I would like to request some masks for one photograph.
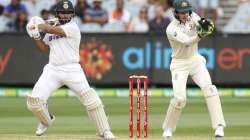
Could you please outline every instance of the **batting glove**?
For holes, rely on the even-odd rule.
[[[35,16],[31,18],[29,22],[26,26],[26,28],[27,32],[30,37],[35,39],[36,40],[40,40],[41,38],[40,32],[42,32],[38,29],[38,25],[41,24],[45,24],[45,22],[41,17]]]
[[[39,25],[35,24],[29,22],[26,26],[26,28],[27,32],[30,37],[35,39],[36,40],[40,40],[41,38],[40,32],[39,31],[38,26]]]

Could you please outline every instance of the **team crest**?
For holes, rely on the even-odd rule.
[[[181,5],[183,7],[187,7],[188,5],[188,3],[186,2],[182,2]]]
[[[63,8],[66,9],[70,8],[69,7],[68,2],[64,2]]]

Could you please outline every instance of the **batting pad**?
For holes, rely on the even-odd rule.
[[[34,114],[43,125],[49,126],[51,124],[51,120],[48,110],[46,106],[46,103],[38,98],[39,97],[33,97],[30,95],[28,95],[27,98],[27,106],[30,111]]]
[[[205,98],[207,105],[210,116],[212,122],[212,126],[215,130],[218,126],[219,125],[223,125],[224,127],[226,126],[223,114],[220,100],[218,92],[216,87],[212,85],[205,88],[204,87]]]
[[[165,119],[163,123],[163,127],[162,125],[163,130],[170,129],[173,133],[176,129],[176,127],[178,122],[181,115],[182,109],[183,108],[185,107],[186,101],[183,101],[179,102],[181,101],[178,102],[174,97],[171,101],[169,106],[167,112]]]
[[[100,136],[102,136],[105,131],[110,130],[110,126],[109,126],[107,117],[106,116],[103,105],[99,97],[95,91],[92,88],[86,92],[82,93],[80,99],[84,106],[86,106],[88,114],[91,120],[95,123],[97,131]]]

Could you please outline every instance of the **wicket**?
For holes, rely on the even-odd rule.
[[[141,107],[141,80],[143,80],[144,86],[144,137],[147,137],[148,133],[148,77],[143,75],[142,76],[132,75],[133,76],[129,76],[129,97],[130,103],[129,112],[130,116],[129,123],[129,128],[130,134],[129,132],[130,137],[133,137],[133,99],[134,93],[133,95],[134,86],[134,82],[136,79],[137,85],[137,124],[136,133],[137,137],[140,137],[140,129]]]

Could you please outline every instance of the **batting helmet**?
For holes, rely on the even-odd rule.
[[[55,11],[56,13],[55,17],[56,16],[58,18],[61,25],[64,24],[65,24],[71,21],[71,20],[74,16],[75,12],[73,5],[71,2],[72,1],[66,0],[63,0],[59,1],[56,5]],[[67,18],[62,18],[58,15],[61,13],[62,14],[72,14],[72,16]]]

